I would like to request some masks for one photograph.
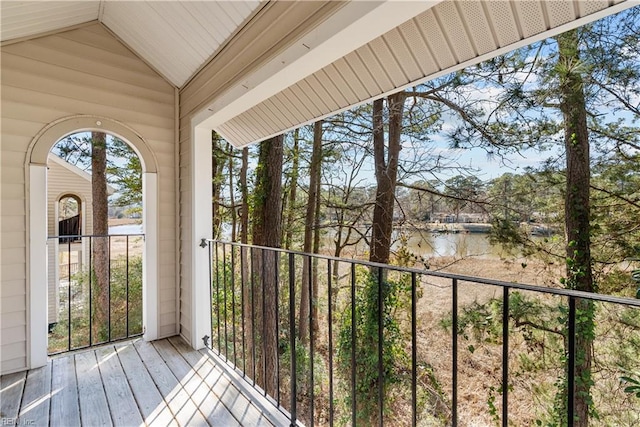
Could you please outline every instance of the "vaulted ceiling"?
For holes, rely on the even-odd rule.
[[[181,88],[181,111],[195,118],[193,124],[216,130],[237,147],[264,139],[353,106],[442,75],[638,4],[638,0],[452,0],[408,1],[396,0],[335,2],[328,0],[301,3],[264,1],[19,1],[2,0],[1,5],[1,39],[6,43],[98,20],[176,87]],[[230,75],[227,56],[241,65]],[[271,43],[273,33],[286,34]],[[286,18],[274,12],[286,9]],[[282,31],[283,26],[292,30],[288,33]]]
[[[260,0],[238,1],[90,1],[2,1],[0,33],[3,42],[55,31],[76,25],[94,21],[101,22],[176,87],[182,87],[224,44],[261,6]]]

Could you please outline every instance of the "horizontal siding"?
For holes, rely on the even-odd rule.
[[[15,87],[4,84],[6,79],[3,75],[2,99],[25,104],[27,108],[22,110],[30,116],[29,106],[35,104],[34,114],[45,113],[45,117],[41,116],[40,121],[48,123],[58,118],[75,114],[79,111],[98,111],[100,115],[112,118],[125,123],[139,123],[145,125],[171,128],[163,117],[151,112],[138,111],[134,109],[127,109],[128,105],[124,103],[120,105],[110,105],[100,104],[99,99],[95,102],[82,96],[73,97],[69,96],[60,96],[36,91],[25,88]],[[42,108],[47,108],[47,111]]]
[[[19,326],[26,326],[26,322],[23,316],[20,315],[20,313],[4,313],[0,316],[0,320],[2,325],[8,328],[13,328]]]
[[[163,79],[159,77],[148,68],[143,72],[124,67],[99,59],[87,58],[93,56],[90,50],[95,49],[87,46],[83,49],[78,49],[74,52],[67,53],[54,50],[46,46],[42,45],[41,41],[47,38],[6,46],[6,52],[25,58],[31,58],[39,62],[55,65],[82,72],[88,76],[104,77],[105,81],[114,80],[142,87],[162,89],[166,84]]]
[[[17,340],[11,344],[3,345],[2,348],[2,373],[9,373],[23,370],[27,363],[25,353],[26,355],[26,340],[17,338]],[[25,332],[19,335],[21,336],[27,333],[25,327]]]
[[[26,246],[28,217],[25,208],[26,193],[24,168],[28,147],[36,133],[55,120],[77,114],[89,114],[107,117],[125,123],[143,137],[156,156],[159,184],[159,203],[162,208],[158,238],[161,268],[159,274],[159,329],[164,336],[177,333],[176,316],[176,257],[174,158],[174,88],[121,43],[99,24],[2,47],[1,113],[2,117],[1,195],[2,251],[0,257],[2,294],[0,300],[2,321],[1,369],[3,373],[26,368],[27,312],[27,271]],[[49,206],[49,232],[55,232],[53,208]],[[63,190],[54,186],[52,191],[56,197]],[[50,170],[48,176],[50,185],[55,174]],[[91,218],[85,210],[85,219]]]

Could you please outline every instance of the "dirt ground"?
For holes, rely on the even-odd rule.
[[[469,342],[458,336],[458,415],[461,426],[496,426],[496,420],[490,413],[490,405],[494,405],[499,415],[502,396],[497,390],[501,384],[502,366],[501,346],[483,345],[471,352]],[[451,399],[452,345],[451,330],[444,327],[441,320],[451,318],[452,304],[452,282],[448,279],[429,277],[422,281],[423,294],[417,303],[418,333],[418,357],[431,365],[446,396]],[[523,267],[524,260],[511,260],[471,258],[458,260],[440,258],[431,261],[431,269],[468,276],[488,278],[502,281],[547,286],[553,286],[562,273],[559,267],[528,263]],[[527,388],[515,388],[510,394],[510,419],[518,420],[518,425],[529,425],[535,421],[533,417],[542,408],[535,408],[535,403],[527,394]],[[461,281],[458,285],[458,314],[461,308],[474,302],[485,302],[492,298],[502,298],[502,288]],[[510,351],[513,365],[522,347],[522,342],[511,342]],[[496,402],[490,404],[492,395]]]

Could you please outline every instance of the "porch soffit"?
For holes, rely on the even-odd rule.
[[[291,84],[284,85],[275,93],[264,96],[249,87],[236,87],[235,98],[243,101],[243,105],[230,109],[228,103],[223,105],[211,104],[201,125],[215,130],[238,148],[259,141],[349,108],[479,62],[639,4],[638,0],[601,0],[581,1],[559,0],[487,0],[469,1],[447,0],[436,4],[359,47],[327,63]],[[243,100],[243,91],[253,95],[250,100]],[[288,70],[288,76],[296,77],[294,70]],[[376,28],[368,28],[370,35]]]

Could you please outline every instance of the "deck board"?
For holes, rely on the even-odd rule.
[[[16,420],[18,416],[26,379],[26,372],[20,372],[3,376],[0,382],[1,386],[0,401],[0,418],[11,420]]]
[[[15,425],[62,426],[134,425],[161,426],[277,426],[290,424],[281,413],[261,396],[246,389],[247,383],[218,365],[222,362],[206,352],[192,350],[178,336],[153,342],[146,342],[140,339],[83,350],[52,357],[44,368],[1,376],[2,392],[0,398],[2,417]]]
[[[95,352],[89,351],[75,354],[76,369],[80,407],[81,422],[83,425],[98,426],[109,426],[113,425],[97,361]]]
[[[174,415],[177,422],[181,425],[207,425],[206,420],[195,404],[191,399],[169,367],[158,353],[153,344],[140,341],[134,345],[145,362],[145,366],[151,375],[163,396],[165,396],[168,405]]]
[[[133,345],[127,345],[117,349],[119,358],[138,405],[142,417],[147,425],[160,425],[165,426],[174,425],[178,425],[162,396]]]
[[[72,357],[62,357],[51,360],[52,368],[52,373],[50,411],[50,424],[56,426],[65,426],[80,425],[80,412],[77,391],[78,390],[75,369],[75,359]]]
[[[184,374],[183,380],[183,384],[196,404],[211,425],[218,425],[232,427],[240,425],[229,410],[220,402],[219,398],[211,399],[212,393],[207,384],[199,374],[196,367],[192,367],[183,357],[185,353],[196,355],[199,353],[188,351],[181,353],[173,342],[165,341],[161,348],[161,355],[171,358],[173,365],[171,370]]]
[[[46,366],[29,371],[26,380],[19,417],[23,424],[29,424],[29,421],[33,421],[37,420],[43,424],[48,424],[49,418],[51,383],[51,369],[52,365],[49,360]]]
[[[112,347],[104,347],[96,350],[96,354],[103,383],[105,392],[109,406],[111,417],[115,426],[121,426],[125,427],[133,425],[141,425],[143,421],[134,397],[119,360],[117,356],[116,349]]]

